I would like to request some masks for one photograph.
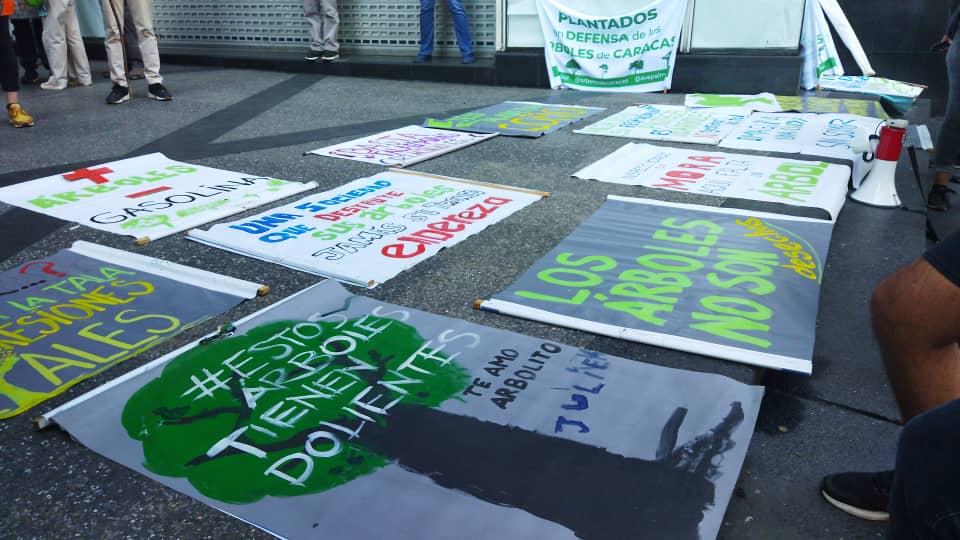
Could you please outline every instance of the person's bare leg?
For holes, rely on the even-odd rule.
[[[18,90],[13,92],[6,92],[6,103],[7,105],[15,103],[19,103],[19,94]]]
[[[881,283],[874,292],[871,303],[871,312],[874,332],[879,343],[887,373],[904,422],[925,411],[960,397],[960,349],[957,342],[960,337],[960,289],[924,259],[920,258]]]

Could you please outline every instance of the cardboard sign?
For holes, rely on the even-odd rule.
[[[726,135],[745,120],[752,112],[749,108],[732,107],[702,108],[689,108],[682,106],[646,104],[638,104],[601,120],[582,129],[575,130],[575,133],[678,142],[706,144],[715,145]]]
[[[596,333],[766,367],[811,374],[820,284],[832,230],[831,222],[730,209],[712,208],[610,196],[605,205],[504,291],[481,303],[482,309]]]
[[[346,283],[372,288],[435,254],[508,217],[514,212],[540,199],[545,193],[511,187],[400,170],[392,170],[370,177],[356,180],[339,188],[311,196],[242,220],[216,225],[208,231],[192,230],[188,238],[217,247],[304,271],[332,277]]]
[[[604,108],[574,106],[528,102],[509,101],[462,114],[446,119],[427,118],[422,127],[448,129],[482,133],[497,133],[504,136],[537,137],[554,131],[604,110]]]
[[[137,237],[139,243],[145,243],[315,188],[316,182],[299,183],[211,168],[172,160],[158,152],[25,182],[0,189],[0,201],[107,232]]]
[[[706,107],[737,107],[749,109],[753,111],[770,112],[779,112],[782,110],[776,96],[771,93],[762,93],[751,95],[727,94],[687,94],[685,97],[685,106],[693,108]]]
[[[341,538],[368,540],[397,537],[436,540],[456,538],[567,538],[714,539],[747,451],[763,391],[716,375],[659,367],[347,294],[336,282],[326,281],[237,323],[234,337],[178,350],[142,370],[44,416],[41,425],[54,421],[87,447],[153,479],[282,538]]]
[[[64,391],[73,385],[165,341],[196,324],[226,311],[245,299],[254,297],[264,286],[86,242],[76,242],[73,247],[42,260],[27,262],[0,274],[0,419],[14,416]]]
[[[367,137],[314,150],[308,153],[398,167],[403,167],[439,156],[494,137],[496,134],[481,134],[428,128],[412,125]]]

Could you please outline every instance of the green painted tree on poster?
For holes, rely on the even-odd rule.
[[[581,69],[581,67],[578,62],[577,63],[575,59],[572,59],[567,62],[565,66],[566,68],[571,70],[574,74]]]
[[[609,69],[609,66],[606,64],[601,64],[599,67],[602,72],[604,77]]]
[[[187,478],[202,495],[235,504],[255,502],[265,496],[290,496],[325,491],[385,466],[390,460],[365,444],[363,432],[372,440],[375,431],[387,428],[390,408],[436,407],[461,393],[470,382],[467,372],[423,339],[412,326],[393,320],[367,316],[337,324],[329,322],[281,321],[251,329],[247,334],[191,349],[170,362],[159,377],[145,385],[127,401],[121,420],[129,436],[142,442],[146,468],[159,475]]]
[[[634,71],[635,75],[644,68],[644,64],[643,60],[637,59],[639,60],[635,60],[629,64],[628,68]]]

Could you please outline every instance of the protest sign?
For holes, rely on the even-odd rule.
[[[170,338],[210,317],[216,316],[258,293],[264,286],[197,269],[80,241],[48,258],[21,264],[0,274],[0,405],[0,419],[14,416],[64,391],[73,385]]]
[[[850,168],[843,165],[770,157],[662,147],[639,143],[629,143],[606,157],[575,173],[575,177],[629,185],[637,185],[714,196],[738,198],[820,208],[826,210],[835,220],[845,200]]]
[[[528,102],[509,101],[480,109],[445,119],[427,118],[422,127],[446,129],[483,133],[496,133],[506,136],[537,137],[557,130],[581,119],[605,110],[604,108],[574,106]]]
[[[478,305],[483,309],[638,342],[652,344],[759,366],[811,374],[819,290],[833,223],[821,220],[610,196],[601,208],[504,291]]]
[[[308,153],[390,166],[404,167],[493,138],[496,134],[480,134],[429,128],[412,125],[371,136],[314,150]]]
[[[139,243],[144,243],[315,188],[316,182],[299,183],[217,169],[171,160],[159,152],[51,176],[0,188],[0,201],[104,231],[137,237]]]
[[[755,425],[763,390],[721,376],[655,366],[348,294],[330,279],[236,323],[235,336],[183,348],[126,377],[43,416],[40,426],[56,423],[87,447],[163,484],[283,538],[416,539],[588,538],[683,539],[714,538],[733,490]]]
[[[670,88],[676,57],[675,53],[686,7],[686,0],[675,1],[657,0],[644,3],[632,11],[612,16],[590,14],[575,11],[555,0],[537,0],[537,7],[545,43],[545,56],[551,88],[563,87],[582,90],[633,92],[649,92]]]
[[[707,107],[735,107],[746,108],[752,111],[771,112],[779,112],[782,110],[776,96],[771,93],[762,93],[751,95],[727,94],[703,94],[695,93],[685,95],[685,106],[692,108]]]
[[[880,96],[882,100],[901,114],[906,114],[925,87],[920,85],[878,77],[856,76],[842,76],[832,77],[822,76],[819,81],[819,85],[822,89],[876,95]]]
[[[843,75],[844,70],[821,3],[817,0],[811,0],[805,3],[805,10],[801,36],[801,40],[804,62],[801,77],[801,85],[805,90],[810,90],[816,87],[818,79],[822,76]]]
[[[356,180],[339,188],[311,196],[239,221],[214,225],[209,231],[192,230],[187,237],[203,243],[304,271],[327,276],[355,285],[373,287],[428,258],[443,248],[451,246],[503,219],[548,194],[523,189],[409,171],[392,170],[369,177]]]
[[[811,96],[775,96],[783,111],[810,113],[843,113],[874,118],[881,120],[888,119],[888,115],[879,102],[867,100],[842,98],[830,98]]]
[[[813,156],[844,159],[851,161],[853,182],[856,187],[871,169],[873,163],[864,160],[863,152],[870,148],[868,136],[876,133],[882,121],[878,119],[848,114],[776,113],[754,113],[743,123],[734,129],[721,141],[719,146],[725,148],[801,154],[805,156]],[[863,148],[855,153],[855,148]]]
[[[575,133],[643,139],[716,145],[728,133],[747,118],[751,113],[750,108],[730,107],[702,108],[688,108],[684,106],[644,104],[637,104],[574,132]]]

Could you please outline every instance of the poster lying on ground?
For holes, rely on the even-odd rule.
[[[730,107],[702,108],[688,108],[684,106],[645,104],[637,104],[605,118],[595,123],[575,131],[575,133],[666,141],[715,145],[728,133],[745,120],[751,113],[750,108]]]
[[[820,87],[829,90],[843,91],[876,95],[900,97],[914,99],[922,93],[924,87],[920,85],[879,77],[853,76],[843,76],[829,77],[825,76],[820,78]]]
[[[853,184],[858,185],[873,164],[864,160],[863,152],[870,148],[868,136],[877,133],[883,120],[848,114],[775,113],[754,113],[725,137],[718,146],[725,148],[801,154],[805,156],[815,156],[847,160],[851,161]]]
[[[423,540],[529,538],[714,539],[745,457],[763,391],[720,376],[659,367],[351,295],[330,279],[236,323],[234,336],[183,348],[94,394],[79,398],[42,418],[40,424],[56,423],[89,448],[163,484],[283,538],[415,538]]]
[[[850,167],[822,162],[664,147],[638,143],[629,143],[606,157],[575,173],[575,177],[629,185],[634,185],[722,197],[729,197],[822,208],[835,220],[846,198]]]
[[[687,2],[660,0],[642,2],[632,11],[612,15],[578,12],[554,0],[536,0],[545,43],[545,59],[551,87],[599,91],[640,92],[656,91],[670,88],[682,24]]]
[[[779,112],[782,110],[775,95],[767,92],[751,95],[729,94],[686,94],[684,105],[691,108],[708,107],[737,107],[750,109],[751,111],[770,112]]]
[[[496,133],[474,133],[428,128],[413,125],[314,150],[307,153],[347,159],[389,166],[402,167],[421,162],[478,143],[496,136]]]
[[[218,169],[171,160],[162,154],[154,153],[81,169],[0,188],[0,201],[108,232],[136,237],[139,243],[144,243],[315,188],[316,182],[298,183]]]
[[[218,224],[207,231],[196,229],[189,232],[189,238],[206,244],[307,272],[327,276],[353,285],[373,287],[428,258],[444,248],[452,246],[547,195],[543,193],[512,187],[401,170],[393,170],[359,179],[333,190],[316,194],[238,221]]]
[[[787,111],[807,113],[843,113],[874,118],[885,121],[889,116],[879,102],[859,99],[837,98],[830,98],[811,96],[775,96],[783,111]]]
[[[482,309],[614,337],[760,366],[811,374],[819,291],[833,224],[821,220],[610,196],[599,210],[505,290],[478,305]]]
[[[509,101],[480,109],[445,119],[427,118],[422,127],[456,130],[483,133],[497,133],[504,136],[537,137],[560,129],[575,122],[605,110],[605,108],[562,105],[531,102]]]
[[[220,314],[265,290],[261,285],[81,241],[45,259],[27,262],[0,273],[0,419],[14,416],[64,391],[73,385],[146,350],[209,318]]]

